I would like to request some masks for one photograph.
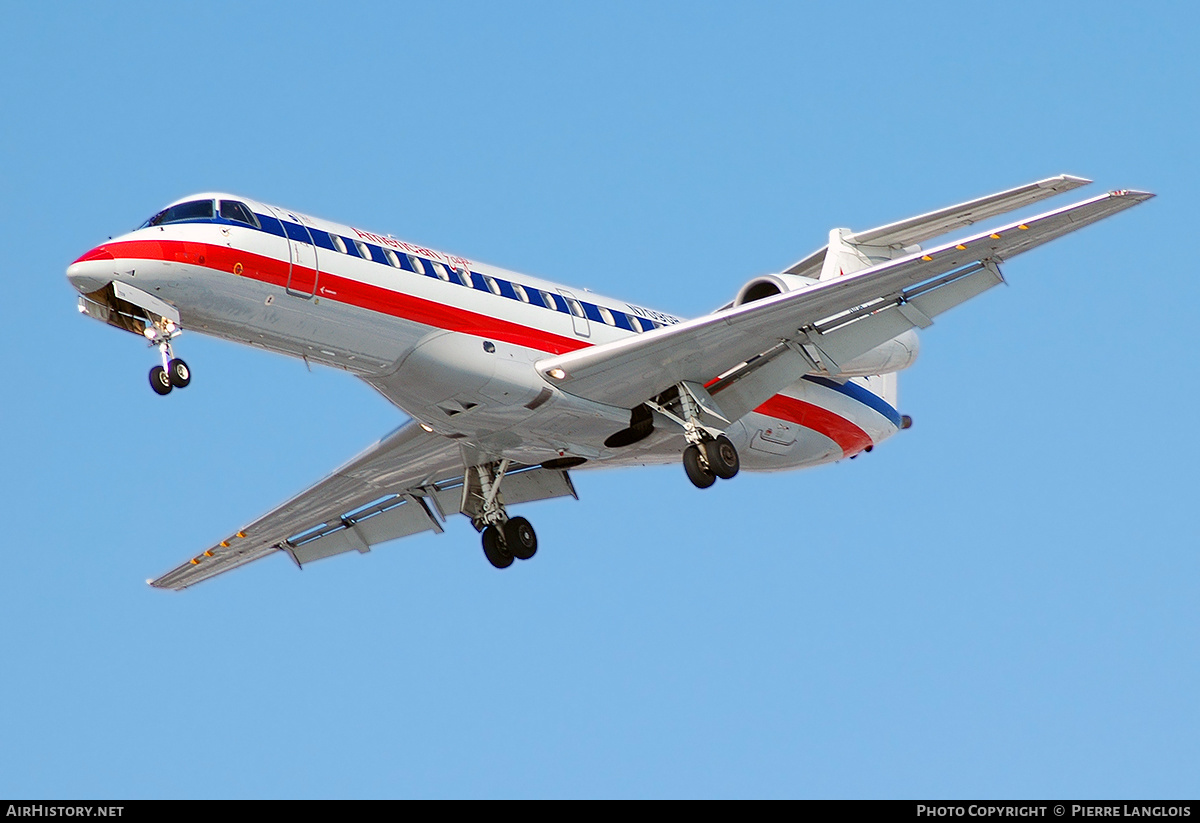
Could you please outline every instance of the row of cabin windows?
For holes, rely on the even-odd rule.
[[[231,200],[199,200],[177,204],[161,211],[142,224],[139,228],[186,222],[233,221],[300,242],[312,243],[321,248],[433,277],[529,304],[569,313],[580,319],[586,318],[612,326],[638,332],[648,331],[663,324],[591,304],[583,304],[574,299],[469,271],[457,266],[448,266],[436,261],[429,261],[411,254],[399,255],[392,250],[369,245],[357,239],[349,241],[336,234],[254,213],[243,202]]]
[[[329,247],[321,241],[325,232],[309,228],[314,244],[345,254],[387,264],[395,268],[437,278],[445,282],[488,291],[497,296],[511,297],[530,305],[540,306],[557,311],[563,311],[555,299],[563,301],[566,311],[579,318],[590,318],[610,326],[640,332],[648,331],[662,325],[635,315],[616,312],[604,307],[581,303],[573,298],[563,298],[544,291],[472,272],[457,266],[448,266],[437,261],[429,261],[411,254],[400,255],[391,249],[373,246],[358,240],[351,241],[357,255],[350,251],[351,246],[341,236],[329,233]],[[594,308],[594,312],[587,311],[585,307]]]

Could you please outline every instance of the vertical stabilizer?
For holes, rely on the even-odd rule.
[[[828,244],[819,279],[826,280],[853,273],[870,267],[920,250],[919,246],[901,247],[876,245],[853,241],[855,236],[851,230],[842,228],[830,230]]]

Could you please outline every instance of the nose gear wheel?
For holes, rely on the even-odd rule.
[[[143,333],[152,347],[158,347],[162,364],[151,368],[149,378],[152,389],[159,395],[166,395],[174,388],[185,388],[190,384],[192,377],[190,368],[184,360],[174,357],[171,344],[173,339],[183,332],[173,322],[159,318],[147,322]]]
[[[178,358],[174,358],[168,361],[167,371],[171,385],[176,388],[183,388],[189,385],[191,380],[191,375],[190,370],[185,361]]]
[[[152,388],[158,395],[167,395],[172,389],[173,385],[169,375],[165,369],[161,366],[154,366],[149,373],[149,380]]]

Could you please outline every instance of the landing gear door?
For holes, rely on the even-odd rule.
[[[301,217],[293,213],[281,210],[272,210],[282,224],[287,238],[289,253],[289,271],[286,288],[288,294],[305,299],[312,298],[315,293],[319,276],[318,253],[312,234]]]
[[[557,290],[566,302],[572,318],[574,332],[577,336],[586,338],[590,336],[590,328],[588,319],[582,305],[578,299],[568,291],[561,288]]]

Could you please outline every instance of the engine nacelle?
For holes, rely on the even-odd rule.
[[[738,293],[732,305],[737,306],[783,293],[809,287],[819,281],[812,278],[788,274],[771,274],[757,277],[745,284]]]
[[[869,376],[897,372],[907,368],[916,361],[919,350],[919,339],[915,330],[909,330],[840,366],[839,377]],[[739,291],[731,306],[734,307],[783,293],[809,287],[821,281],[810,277],[788,274],[771,274],[754,278],[745,284]]]

